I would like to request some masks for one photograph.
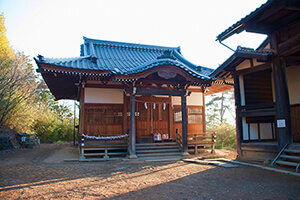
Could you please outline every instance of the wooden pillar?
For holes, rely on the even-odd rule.
[[[135,96],[136,95],[132,94],[130,96],[130,135],[129,150],[129,154],[128,158],[132,159],[136,159],[137,158],[136,153],[136,119],[135,115],[136,111],[136,101]]]
[[[127,130],[127,97],[124,91],[123,96],[123,134],[127,134],[128,133]]]
[[[242,124],[241,107],[241,98],[240,85],[239,76],[235,76],[234,79],[234,90],[235,98],[236,116],[236,132],[237,148],[237,152],[239,157],[243,156],[242,153],[241,147],[243,131],[242,128]]]
[[[187,135],[188,131],[187,114],[187,107],[186,96],[182,95],[184,96],[181,96],[181,102],[182,118],[182,145],[183,151],[182,156],[189,156],[188,150],[188,146]]]
[[[288,88],[287,84],[284,59],[280,57],[278,49],[278,32],[274,32],[269,35],[270,46],[273,51],[278,55],[273,58],[273,62],[272,69],[273,73],[274,85],[276,105],[276,112],[277,126],[278,140],[278,144],[279,152],[283,148],[285,144],[290,144],[292,141],[291,119],[290,112],[290,108]]]
[[[204,94],[205,90],[205,88],[206,87],[202,86],[202,100],[203,98],[202,103],[203,103],[202,107],[203,105],[202,110],[202,115],[203,133],[206,133],[206,116],[205,107],[206,109],[205,102],[205,92]]]
[[[279,150],[280,150],[286,145],[284,144],[288,144],[292,143],[292,135],[291,122],[290,109],[289,96],[287,83],[285,71],[285,66],[284,59],[282,58],[276,57],[273,61],[273,70],[274,86],[276,102],[276,117],[277,121],[278,145]]]

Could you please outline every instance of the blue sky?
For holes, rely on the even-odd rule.
[[[196,0],[153,0],[149,1],[135,0],[86,0],[82,1],[76,0],[0,0],[0,13],[4,12],[6,20],[7,36],[12,47],[17,51],[22,51],[31,58],[40,54],[46,57],[75,57],[80,55],[80,46],[83,42],[83,36],[97,39],[175,47],[180,46],[183,56],[195,64],[212,68],[216,68],[226,60],[233,52],[215,41],[217,35],[267,1],[265,0]],[[264,39],[265,35],[247,34],[242,33],[227,39],[224,43],[234,49],[239,45],[256,48]]]

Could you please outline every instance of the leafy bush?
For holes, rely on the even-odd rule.
[[[60,122],[61,121],[47,121],[43,119],[39,119],[41,120],[35,120],[34,124],[32,127],[33,130],[40,139],[42,143],[56,142],[63,141],[71,141],[73,140],[74,128],[73,124]]]
[[[236,133],[235,128],[231,125],[225,122],[224,122],[217,127],[211,130],[209,129],[206,131],[211,132],[216,132],[217,137],[215,147],[217,149],[223,149],[221,148],[230,149],[236,149]]]

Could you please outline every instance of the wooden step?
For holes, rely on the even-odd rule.
[[[276,162],[276,164],[288,166],[297,167],[298,165],[298,163],[285,161],[279,160]]]
[[[281,155],[280,158],[288,159],[293,160],[299,160],[300,162],[300,157],[298,156],[293,156],[285,155]]]
[[[300,150],[288,149],[287,149],[283,152],[287,153],[300,154]]]

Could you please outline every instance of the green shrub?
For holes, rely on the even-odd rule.
[[[225,123],[220,124],[219,126],[214,129],[209,129],[206,131],[211,132],[216,132],[216,137],[217,135],[215,147],[217,149],[222,149],[222,148],[231,150],[232,149],[236,149],[236,133],[235,128],[231,125],[225,122]]]
[[[73,140],[74,128],[73,124],[61,122],[60,120],[56,121],[48,121],[44,119],[38,119],[40,120],[35,120],[32,127],[33,130],[40,139],[42,143],[56,142],[61,141],[59,142],[66,141],[71,141]]]

